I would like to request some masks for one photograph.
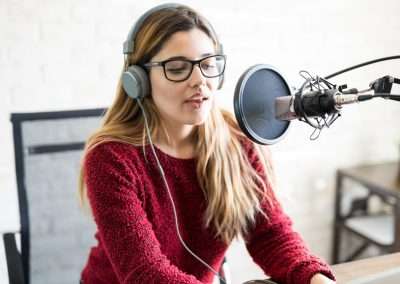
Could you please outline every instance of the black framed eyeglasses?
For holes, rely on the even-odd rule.
[[[219,77],[224,73],[226,61],[226,55],[216,54],[218,55],[213,55],[207,56],[198,60],[191,60],[184,58],[173,58],[158,62],[151,62],[143,64],[144,67],[149,68],[153,67],[162,66],[163,68],[164,74],[167,79],[174,82],[180,82],[184,81],[188,79],[192,73],[194,65],[198,65],[203,76],[209,78]]]

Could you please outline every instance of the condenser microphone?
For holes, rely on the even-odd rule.
[[[307,80],[294,96],[292,93],[287,80],[283,76],[276,68],[270,65],[259,64],[261,65],[255,65],[246,70],[239,79],[235,89],[234,100],[234,109],[236,118],[241,129],[250,139],[259,144],[270,145],[279,142],[287,133],[291,124],[291,120],[298,119],[306,121],[315,128],[319,127],[309,119],[315,117],[321,118],[338,113],[343,105],[361,101],[364,96],[360,95],[349,94],[349,90],[345,95],[337,89],[332,86],[330,88],[306,91],[310,85]]]
[[[275,100],[275,106],[276,118],[280,120],[286,120],[301,119],[307,117],[321,117],[321,118],[337,113],[341,110],[343,105],[355,103],[371,98],[367,95],[346,94],[346,96],[337,89],[323,89],[306,93],[301,97],[299,93],[294,96],[287,96],[277,97]]]
[[[315,88],[316,83],[311,81],[311,79],[306,81],[298,91],[293,95],[287,81],[279,71],[270,65],[261,64],[252,66],[243,73],[238,82],[235,89],[234,102],[235,115],[239,125],[243,132],[251,139],[255,142],[261,144],[274,144],[281,140],[288,132],[291,120],[298,119],[306,122],[315,128],[320,129],[332,123],[338,116],[343,105],[358,102],[364,100],[371,99],[370,95],[357,95],[358,89],[353,89],[347,90],[345,95],[338,88],[322,78],[318,80],[319,87]],[[325,124],[320,124],[311,119],[323,120]]]
[[[400,84],[400,79],[387,75],[372,82],[368,89],[360,91],[354,88],[348,90],[346,84],[338,87],[326,80],[340,74],[371,64],[387,60],[400,59],[400,55],[381,58],[359,64],[334,73],[325,77],[314,77],[304,70],[299,73],[306,80],[301,87],[292,94],[292,90],[283,75],[275,68],[270,65],[260,64],[248,68],[241,76],[236,85],[234,96],[234,113],[241,130],[252,140],[259,144],[274,144],[284,138],[290,128],[291,120],[296,119],[305,122],[317,130],[321,130],[325,127],[329,127],[340,115],[340,110],[343,105],[369,100],[375,98],[382,98],[396,101],[400,101],[400,94],[391,94],[392,84]],[[372,91],[374,94],[365,94]]]

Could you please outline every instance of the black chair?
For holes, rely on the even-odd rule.
[[[25,283],[23,271],[22,267],[22,261],[20,253],[17,247],[15,235],[14,233],[5,233],[3,236],[4,245],[5,249],[6,261],[8,265],[9,282],[13,284],[23,284]]]
[[[95,226],[89,214],[85,214],[79,206],[77,190],[81,156],[84,144],[90,133],[100,126],[100,121],[105,109],[88,109],[82,110],[27,113],[11,113],[11,120],[13,127],[16,172],[20,217],[21,255],[17,249],[14,234],[7,234],[3,235],[10,283],[14,284],[25,283],[37,284],[50,283],[79,283],[80,273],[86,260],[89,249],[94,243]]]

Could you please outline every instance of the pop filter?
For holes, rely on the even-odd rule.
[[[234,100],[234,110],[236,118],[241,129],[250,139],[259,144],[269,145],[276,143],[284,137],[288,130],[290,125],[290,121],[280,120],[276,119],[275,102],[276,97],[291,96],[291,92],[288,83],[278,71],[273,67],[269,65],[259,64],[251,67],[244,72],[239,79],[235,89]]]

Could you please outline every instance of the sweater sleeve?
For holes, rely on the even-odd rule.
[[[139,173],[135,171],[131,163],[128,163],[121,150],[117,150],[106,143],[95,147],[86,157],[84,162],[85,176],[88,198],[98,230],[100,239],[103,243],[107,255],[118,278],[120,283],[140,284],[145,283],[170,284],[202,284],[195,277],[185,273],[172,264],[162,252],[159,243],[143,208],[141,194],[142,190],[138,178]]]
[[[310,253],[304,242],[299,235],[292,228],[292,222],[283,210],[269,186],[268,188],[270,201],[270,204],[265,198],[261,205],[268,218],[259,213],[256,219],[256,224],[246,237],[246,246],[253,259],[263,270],[266,274],[279,283],[292,284],[309,284],[311,279],[315,274],[320,273],[334,280],[335,278],[327,264],[323,261]],[[266,176],[258,157],[255,153],[254,148],[249,149],[249,159],[252,165],[264,180],[266,180]],[[264,154],[269,159],[269,153],[267,150]]]

